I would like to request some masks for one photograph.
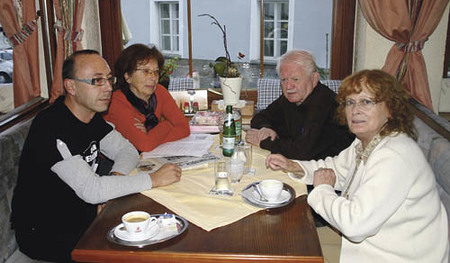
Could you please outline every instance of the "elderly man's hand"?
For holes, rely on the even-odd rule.
[[[263,128],[259,129],[251,129],[246,132],[246,141],[254,145],[259,146],[259,145],[261,141],[266,139],[266,138],[270,137],[272,141],[275,140],[278,135],[275,131],[269,128]]]
[[[265,140],[266,138],[270,137],[272,141],[276,139],[278,135],[277,134],[274,130],[269,128],[264,127],[259,130],[258,137],[259,141]]]
[[[316,187],[322,184],[328,184],[332,186],[334,188],[336,181],[336,176],[333,170],[331,169],[325,168],[321,168],[317,170],[314,173],[313,183],[314,187]]]
[[[259,130],[257,129],[251,129],[246,132],[246,136],[245,138],[246,142],[247,142],[256,146],[259,146],[258,134]]]
[[[153,188],[158,187],[169,185],[180,180],[181,174],[181,168],[174,164],[170,163],[169,163],[164,164],[164,165],[151,175],[152,185]]]

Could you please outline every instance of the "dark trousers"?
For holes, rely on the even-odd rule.
[[[19,250],[30,258],[37,260],[41,260],[53,262],[73,262],[71,258],[71,253],[83,233],[64,233],[57,231],[59,233],[51,233],[47,231],[39,231],[33,228],[29,229],[15,229],[16,240],[19,246]]]

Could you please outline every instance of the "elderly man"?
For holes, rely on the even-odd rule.
[[[337,106],[334,92],[319,82],[319,77],[313,56],[308,52],[301,50],[291,50],[279,58],[277,65],[277,71],[281,81],[282,95],[265,109],[254,116],[251,122],[251,129],[247,132],[246,141],[252,144],[271,151],[273,153],[280,153],[288,158],[300,160],[320,159],[338,154],[342,150],[349,146],[354,137],[349,133],[347,128],[335,122],[335,110]]]
[[[63,80],[66,95],[57,99],[53,105],[39,114],[34,120],[25,143],[19,165],[19,175],[12,202],[12,223],[20,250],[31,258],[59,262],[71,261],[71,251],[97,214],[98,205],[110,199],[173,183],[180,180],[181,169],[173,164],[166,165],[150,175],[144,173],[131,176],[126,176],[135,168],[139,161],[138,151],[109,124],[105,122],[100,113],[106,111],[111,98],[112,84],[111,70],[106,62],[95,50],[83,50],[72,54],[63,64]],[[101,176],[96,174],[100,152],[114,161],[111,176]]]

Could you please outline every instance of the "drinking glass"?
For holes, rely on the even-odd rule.
[[[227,168],[226,161],[224,160],[217,160],[215,164],[215,189],[219,194],[226,193],[230,192],[230,188],[229,175]]]

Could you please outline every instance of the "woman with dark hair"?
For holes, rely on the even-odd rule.
[[[141,44],[134,44],[123,50],[115,64],[115,75],[117,79],[116,87],[120,89],[113,93],[111,103],[105,119],[113,123],[118,131],[134,145],[140,152],[150,151],[162,143],[173,141],[186,137],[190,134],[189,126],[188,122],[176,104],[169,92],[162,86],[158,84],[159,74],[164,64],[164,57],[156,47],[151,47]]]
[[[293,178],[314,186],[308,197],[308,202],[313,209],[342,234],[341,262],[448,262],[449,245],[448,240],[447,214],[438,194],[434,175],[423,153],[415,141],[416,135],[413,123],[413,115],[408,101],[409,97],[399,82],[395,78],[380,70],[363,70],[344,79],[337,95],[339,104],[338,115],[340,122],[349,126],[350,131],[356,135],[355,141],[337,156],[315,161],[302,161],[290,160],[279,154],[268,155],[266,165],[273,169],[286,171]],[[334,190],[342,190],[342,195],[338,196]]]

